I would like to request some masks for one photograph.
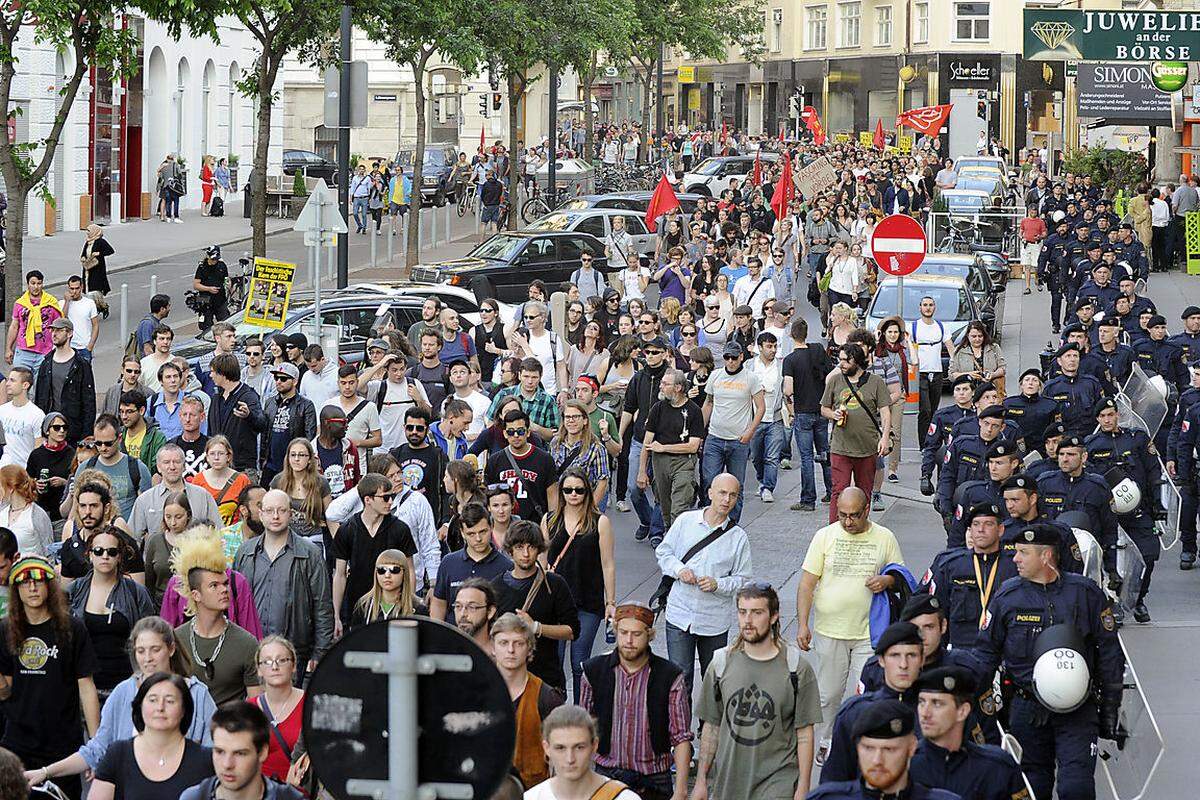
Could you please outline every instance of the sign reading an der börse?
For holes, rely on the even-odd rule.
[[[1194,53],[1200,53],[1200,12],[1170,12],[1057,10],[1025,9],[1024,14],[1024,58],[1028,60],[1151,61],[1192,61]]]

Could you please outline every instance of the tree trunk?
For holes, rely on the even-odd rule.
[[[3,294],[0,298],[0,308],[3,314],[3,319],[8,320],[12,304],[25,290],[23,263],[24,226],[27,210],[28,190],[19,183],[9,186],[7,216],[7,225],[5,233],[5,252]]]
[[[593,52],[590,64],[583,76],[583,92],[585,139],[583,159],[589,163],[593,163],[595,151],[594,132],[595,124],[594,113],[592,109],[592,90],[596,75],[597,67],[597,54]]]
[[[513,144],[514,150],[510,155],[508,200],[509,208],[507,226],[508,230],[516,230],[518,215],[518,188],[521,177],[518,173],[518,155],[515,151],[515,146],[518,138],[519,105],[523,96],[525,83],[524,76],[519,76],[507,74],[508,92],[509,140]]]
[[[264,45],[259,61],[259,77],[257,89],[259,98],[254,163],[250,184],[252,209],[251,214],[253,256],[265,257],[267,253],[266,244],[266,182],[269,154],[272,109],[272,86],[275,69],[271,67],[271,61],[269,49]]]
[[[426,96],[424,84],[424,71],[431,51],[424,51],[418,59],[410,63],[414,82],[416,138],[413,154],[412,177],[412,187],[409,199],[408,237],[405,258],[406,267],[410,269],[420,261],[420,214],[422,206],[422,198],[421,194],[424,150],[426,141]]]

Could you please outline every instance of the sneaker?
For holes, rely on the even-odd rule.
[[[762,502],[767,503],[773,503],[775,499],[771,490],[763,488],[760,495]]]
[[[1037,286],[1037,290],[1040,294],[1041,293],[1045,290],[1043,284],[1039,283]]]
[[[899,483],[899,479],[896,473],[893,472],[888,474],[887,478],[887,482],[895,484]]]
[[[619,512],[626,513],[630,512],[630,507],[628,503],[624,500],[617,500],[616,507]]]
[[[177,224],[183,224],[183,220],[181,218],[177,217],[173,219],[173,222]]]
[[[882,496],[879,492],[874,492],[872,499],[872,511],[884,511],[884,506]]]
[[[1196,553],[1195,553],[1185,551],[1181,553],[1180,560],[1180,569],[1185,571],[1192,570],[1196,561]]]
[[[657,548],[658,545],[662,543],[664,537],[661,535],[654,535],[649,538],[649,542],[652,547]]]
[[[792,470],[792,464],[789,459],[781,459],[780,464],[780,469],[787,470]]]
[[[1030,295],[1031,293],[1031,289],[1027,288],[1023,290],[1023,295]]]
[[[1133,611],[1133,615],[1136,622],[1143,624],[1150,622],[1151,618],[1150,614],[1144,603],[1139,601],[1134,607]]]
[[[648,538],[650,533],[649,528],[639,526],[635,533],[634,537],[636,541],[644,541]]]
[[[789,509],[793,511],[806,512],[810,512],[815,511],[815,504],[812,503],[796,502],[790,505]]]
[[[832,496],[830,491],[826,491],[822,497],[820,501],[823,504],[827,504],[831,502]]]

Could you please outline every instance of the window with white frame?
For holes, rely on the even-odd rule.
[[[856,47],[860,45],[861,37],[861,2],[847,2],[839,4],[839,32],[838,47]]]
[[[955,20],[955,39],[961,41],[987,41],[990,37],[990,22],[989,18],[990,2],[980,1],[973,2],[954,2]]]
[[[875,43],[878,46],[887,46],[891,44],[892,40],[892,6],[881,6],[876,9],[876,20]]]
[[[913,34],[913,43],[927,43],[929,40],[929,6],[928,2],[917,2],[914,7],[915,17],[915,24]]]
[[[769,27],[769,44],[771,52],[779,52],[781,48],[783,17],[783,8],[776,8],[771,10],[771,17]]]
[[[828,14],[827,6],[810,6],[805,9],[806,19],[806,28],[805,49],[814,50],[825,50],[827,46],[827,36]]]

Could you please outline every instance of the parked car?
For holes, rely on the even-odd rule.
[[[919,275],[940,276],[951,276],[963,279],[972,293],[977,306],[982,312],[989,309],[1002,321],[1005,301],[1005,285],[994,283],[990,274],[982,259],[976,254],[932,253],[927,255],[919,270]],[[999,339],[1001,332],[998,327],[992,338]]]
[[[311,178],[323,178],[328,186],[334,186],[337,182],[337,166],[336,162],[310,151],[294,149],[284,149],[283,154],[283,170],[285,175],[292,176],[299,173]]]
[[[920,273],[904,277],[904,318],[910,329],[913,321],[918,318],[920,300],[927,295],[936,301],[934,319],[943,325],[946,333],[955,344],[959,343],[964,335],[968,324],[973,321],[983,321],[992,337],[999,323],[992,309],[979,309],[965,281],[960,277],[941,275],[924,275]],[[871,330],[876,330],[881,321],[898,313],[899,287],[898,278],[888,276],[881,283],[867,311],[864,326]],[[949,354],[942,353],[943,371],[949,371]]]
[[[527,287],[532,280],[541,279],[549,288],[568,280],[573,272],[580,267],[580,257],[584,251],[593,255],[593,267],[606,274],[611,271],[605,256],[603,243],[591,234],[569,231],[520,231],[500,233],[492,236],[462,258],[424,264],[414,267],[411,274],[413,282],[430,284],[445,283],[470,289],[479,297],[492,296],[502,301],[518,303],[527,299]]]
[[[523,229],[527,231],[576,231],[590,234],[603,241],[611,232],[613,218],[624,217],[626,229],[629,233],[639,254],[649,257],[654,253],[657,237],[647,229],[644,218],[641,214],[624,212],[616,209],[590,208],[579,210],[557,210],[538,219]]]
[[[558,210],[569,211],[591,208],[618,209],[638,212],[644,217],[653,193],[649,191],[630,191],[603,194],[585,195],[573,198],[564,203]],[[708,195],[681,193],[677,193],[681,208],[685,215],[690,215],[695,209],[697,200]]]
[[[453,167],[458,157],[458,148],[449,144],[426,143],[422,169],[422,185],[420,189],[423,202],[441,207],[448,202],[456,200],[454,188],[451,178]],[[413,150],[400,150],[393,161],[404,168],[406,173],[411,177],[413,160]]]
[[[691,171],[684,174],[678,185],[687,193],[719,198],[722,191],[728,188],[730,180],[735,178],[742,182],[752,173],[756,156],[752,155],[722,156],[712,157],[704,160]],[[762,163],[775,163],[780,156],[776,153],[761,153]]]
[[[1003,159],[995,156],[962,156],[954,163],[954,171],[960,176],[970,172],[993,171],[1004,177],[1007,169]]]

